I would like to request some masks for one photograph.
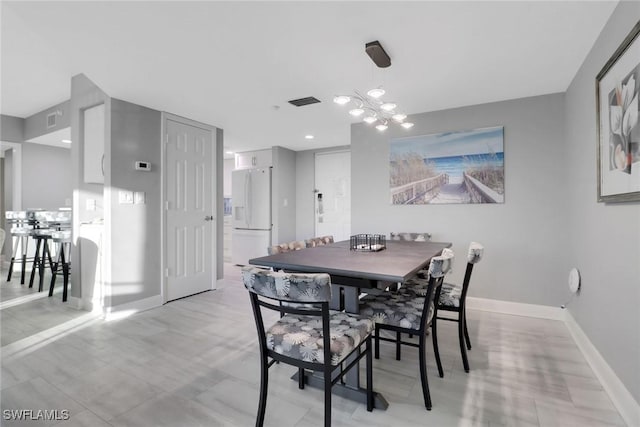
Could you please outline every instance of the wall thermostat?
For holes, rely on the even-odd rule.
[[[135,168],[136,170],[145,171],[149,171],[151,170],[151,166],[150,162],[142,161],[136,161],[135,164]]]

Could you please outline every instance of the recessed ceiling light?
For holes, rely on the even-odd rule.
[[[72,141],[68,139],[64,139],[60,141],[63,143],[70,144],[72,143]]]
[[[307,135],[305,135],[305,139],[310,140],[314,139],[314,136],[309,134]]]
[[[225,153],[230,155],[235,153],[232,151],[225,151],[227,152]]]

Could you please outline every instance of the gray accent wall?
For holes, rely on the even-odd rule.
[[[21,146],[22,150],[22,204],[24,209],[37,208],[48,210],[57,210],[62,207],[71,207],[71,201],[73,193],[71,162],[71,149],[24,142]]]
[[[56,131],[66,128],[70,126],[71,118],[70,110],[71,106],[71,101],[65,101],[30,116],[24,120],[24,140],[30,140],[37,137]],[[55,126],[47,127],[47,115],[52,113],[57,113]]]
[[[315,153],[351,150],[349,145],[312,150],[296,151],[296,240],[302,240],[312,238],[315,234],[315,195],[314,191],[315,187]],[[352,189],[354,188],[352,182]]]
[[[640,18],[640,2],[622,1],[617,7],[567,90],[565,106],[564,182],[565,194],[564,209],[568,217],[566,235],[568,255],[563,266],[563,271],[575,266],[580,270],[583,284],[580,295],[567,307],[576,321],[636,400],[640,403],[640,372],[638,365],[640,358],[640,311],[638,307],[640,300],[640,202],[612,204],[597,203],[596,148],[596,116],[595,77]]]
[[[472,296],[523,303],[557,306],[565,302],[567,295],[567,271],[566,254],[568,218],[565,213],[568,206],[566,194],[563,136],[564,94],[547,95],[413,115],[408,119],[416,125],[408,132],[393,124],[384,134],[365,124],[352,125],[351,163],[352,167],[352,233],[431,232],[434,241],[452,241],[457,260],[450,281],[461,283],[465,269],[466,252],[471,241],[478,241],[485,246],[485,258],[474,270],[473,282],[468,293]],[[389,185],[389,140],[398,137],[423,135],[448,131],[465,130],[504,125],[505,179],[505,204],[468,204],[395,206],[390,204]]]
[[[25,140],[24,135],[24,128],[25,126],[23,118],[5,115],[0,115],[0,140],[7,142],[16,142],[20,143]]]
[[[272,220],[273,224],[272,239],[273,244],[292,241],[295,240],[296,234],[296,152],[276,145],[272,150],[273,173],[272,178]]]
[[[110,264],[106,266],[110,271],[111,300],[104,303],[108,306],[116,306],[157,295],[161,293],[161,177],[161,153],[162,149],[161,126],[161,112],[120,100],[111,98],[111,135],[110,154],[105,156],[105,185],[110,188],[109,214],[105,216],[107,230],[112,232],[105,238],[110,241]],[[146,204],[119,204],[119,191],[145,192]],[[135,171],[134,163],[136,159],[151,162],[151,172]]]

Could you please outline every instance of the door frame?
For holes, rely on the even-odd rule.
[[[195,127],[205,130],[211,133],[212,148],[211,153],[212,177],[214,181],[211,187],[212,211],[213,218],[212,223],[211,237],[212,245],[212,259],[210,260],[212,267],[212,281],[210,289],[216,289],[217,285],[217,243],[216,239],[218,218],[217,215],[217,206],[218,202],[216,198],[217,186],[217,164],[216,160],[217,152],[217,128],[213,126],[199,122],[166,112],[162,112],[161,125],[161,169],[160,173],[161,177],[161,222],[162,226],[161,233],[161,295],[163,304],[167,303],[167,245],[166,240],[167,234],[166,201],[167,203],[166,187],[166,145],[168,141],[167,126],[167,121],[169,120]]]
[[[313,184],[314,188],[313,193],[313,220],[314,236],[319,237],[317,227],[317,211],[316,202],[318,190],[317,185],[316,178],[317,160],[317,156],[324,155],[346,153],[352,154],[352,151],[349,149],[337,149],[339,150],[321,151],[314,153],[314,166],[313,171],[314,177]]]
[[[12,190],[12,210],[21,210],[22,208],[22,144],[13,142],[0,141],[0,149],[2,152],[4,158],[4,150],[13,149],[12,168],[12,175],[13,173],[12,182],[13,187]]]

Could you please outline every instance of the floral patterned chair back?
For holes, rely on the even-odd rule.
[[[245,288],[251,292],[264,297],[286,302],[311,303],[328,302],[331,298],[330,275],[323,273],[311,274],[276,272],[255,267],[247,266],[242,269],[242,277]]]
[[[470,247],[469,245],[468,255],[467,257],[468,263],[474,264],[480,262],[483,256],[484,251],[484,247],[479,243],[475,242],[471,242]]]
[[[431,233],[421,233],[399,232],[390,232],[390,240],[411,241],[424,241],[422,242],[430,241],[431,237]]]
[[[331,235],[326,235],[328,236],[316,237],[305,240],[306,246],[307,248],[319,246],[323,246],[329,244],[334,243],[334,237]]]
[[[284,243],[272,246],[267,248],[269,256],[270,255],[292,251],[306,248],[306,244],[305,241],[291,241],[293,242]]]

